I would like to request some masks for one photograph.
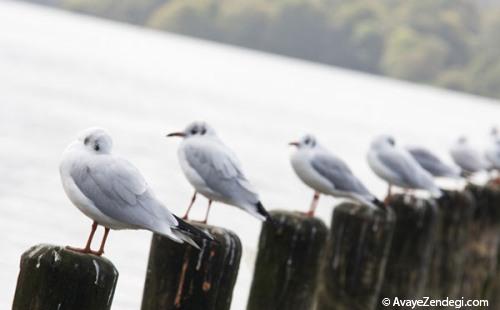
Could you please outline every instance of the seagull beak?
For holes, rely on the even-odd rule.
[[[181,132],[172,132],[174,133],[170,133],[165,136],[167,137],[185,137],[185,133]]]
[[[299,145],[299,143],[297,142],[290,142],[289,145],[292,146],[298,147]]]

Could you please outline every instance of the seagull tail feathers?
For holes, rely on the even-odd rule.
[[[255,205],[256,209],[256,212],[252,212],[252,214],[258,218],[263,221],[267,221],[272,224],[274,225],[275,223],[274,219],[272,217],[266,210],[263,205],[259,200]]]
[[[383,208],[382,209],[387,207],[384,202],[379,200],[378,198],[374,197],[373,198],[371,201],[372,204],[379,208]]]
[[[212,235],[194,226],[189,224],[183,220],[178,217],[174,215],[179,225],[172,227],[172,232],[176,237],[198,249],[200,249],[199,244],[192,239],[215,241]]]

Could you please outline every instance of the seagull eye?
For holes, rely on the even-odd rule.
[[[204,135],[206,132],[207,131],[206,128],[202,128],[201,131],[201,135]]]
[[[94,147],[95,152],[96,151],[99,151],[100,149],[100,147],[98,143],[96,143]]]
[[[307,139],[303,142],[308,145],[310,143],[310,139]]]
[[[191,130],[191,134],[194,135],[196,135],[198,131],[196,130],[198,129],[194,128]]]
[[[89,142],[89,137],[86,137],[84,140],[84,145],[87,145]]]
[[[388,143],[393,146],[395,145],[395,142],[393,138],[388,138]]]

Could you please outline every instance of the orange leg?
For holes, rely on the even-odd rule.
[[[209,200],[207,209],[205,217],[205,219],[200,223],[207,224],[209,214],[212,202],[212,200]]]
[[[76,248],[68,246],[66,248],[73,251],[81,253],[92,253],[91,246],[92,241],[98,225],[96,221],[94,221],[92,225],[91,231],[86,244],[85,248]]]
[[[310,217],[314,216],[319,200],[320,196],[320,193],[316,191],[314,194],[309,211],[304,214],[308,216]]]
[[[193,205],[196,199],[197,192],[195,191],[192,198],[187,210],[186,211],[185,215],[181,218],[188,221],[188,216]]]
[[[98,252],[94,253],[95,254],[98,256],[100,256],[104,253],[104,249],[107,239],[110,229],[110,228],[105,227],[105,229],[102,241],[99,249]]]

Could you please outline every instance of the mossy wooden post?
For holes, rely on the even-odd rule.
[[[432,252],[435,243],[439,225],[439,215],[436,204],[433,200],[426,200],[404,195],[394,195],[389,202],[396,215],[396,224],[393,239],[385,273],[385,277],[380,294],[380,299],[397,297],[401,299],[415,299],[422,296],[424,292],[423,290],[426,283]],[[380,301],[378,305],[379,310],[386,308]],[[399,307],[392,307],[396,309]]]
[[[470,236],[469,230],[473,219],[475,204],[471,192],[467,191],[444,191],[443,196],[438,199],[437,203],[440,214],[439,221],[439,230],[436,235],[437,239],[434,247],[428,274],[428,279],[424,294],[438,300],[448,297],[452,299],[460,298],[460,289],[465,266],[467,241]]]
[[[230,309],[233,288],[236,281],[242,250],[241,243],[237,235],[226,229],[195,223],[190,223],[211,233],[217,242],[203,241],[199,250],[185,243],[180,244],[159,235],[153,235],[142,303],[142,310],[200,309],[207,310],[226,310]]]
[[[391,209],[376,209],[355,205],[351,203],[345,203],[336,207],[333,213],[331,227],[320,275],[320,282],[318,291],[317,310],[372,310],[376,308],[390,246],[393,235],[395,219],[394,214]]]
[[[498,249],[500,238],[499,224],[500,218],[500,188],[491,184],[484,187],[473,185],[466,186],[473,195],[476,202],[476,206],[467,244],[466,257],[464,273],[460,295],[467,299],[488,298],[491,291],[491,286],[497,267],[497,261]]]
[[[263,224],[263,228],[261,232],[255,269],[247,310],[269,310],[282,309],[293,310],[312,309],[313,307],[320,261],[328,231],[325,224],[317,218],[305,216],[297,212],[274,211],[270,213],[274,220],[274,224],[267,222]]]
[[[48,245],[39,245],[31,248],[22,255],[19,275],[12,310],[47,310],[51,309],[58,310],[101,310],[110,309],[118,277],[118,273],[113,264],[107,258],[77,253],[58,246]]]

